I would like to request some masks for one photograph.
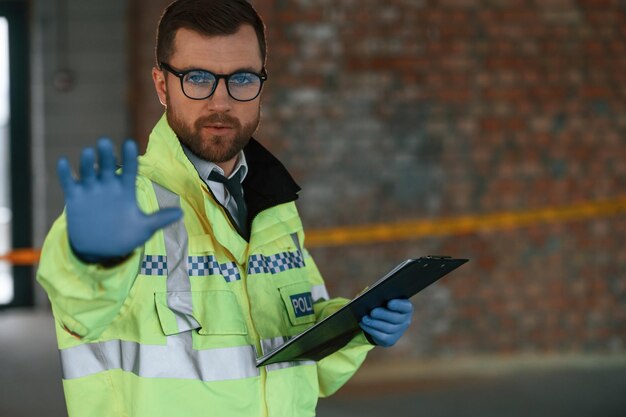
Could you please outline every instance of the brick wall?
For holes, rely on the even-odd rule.
[[[257,137],[281,157],[303,188],[299,206],[307,229],[352,225],[503,212],[517,212],[626,196],[626,6],[618,0],[386,0],[259,0],[254,3],[268,24],[270,78],[264,93],[262,127]],[[351,296],[403,258],[431,254],[445,254],[471,258],[471,263],[416,297],[417,313],[409,335],[396,347],[397,357],[442,357],[465,354],[538,353],[625,353],[626,344],[626,217],[623,212],[571,221],[555,220],[521,227],[387,243],[316,248],[312,251],[334,294]],[[143,139],[161,112],[149,80],[156,17],[166,1],[136,0],[137,20],[134,40],[135,80],[145,80],[145,89],[136,96],[135,131]]]

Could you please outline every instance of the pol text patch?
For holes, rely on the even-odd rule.
[[[313,303],[312,297],[310,291],[305,293],[297,294],[290,296],[291,303],[296,317],[301,317],[309,315],[314,314]]]

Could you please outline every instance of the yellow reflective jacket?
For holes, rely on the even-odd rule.
[[[146,154],[140,158],[140,174],[137,180],[137,201],[146,213],[165,207],[181,206],[184,219],[156,233],[124,263],[109,268],[81,263],[69,248],[64,215],[55,222],[45,242],[37,278],[49,295],[55,319],[62,365],[65,396],[70,417],[246,416],[301,417],[314,415],[318,397],[332,394],[352,376],[372,347],[361,333],[342,349],[320,361],[282,363],[256,368],[255,359],[345,305],[346,299],[329,299],[321,276],[303,244],[304,236],[294,201],[299,189],[280,162],[254,140],[244,149],[249,170],[243,185],[251,223],[249,242],[240,236],[225,210],[215,199],[183,152],[164,116],[152,132]]]

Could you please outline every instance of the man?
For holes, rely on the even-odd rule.
[[[329,299],[322,278],[304,246],[304,236],[295,203],[299,189],[280,162],[251,137],[259,123],[261,89],[266,78],[264,26],[259,16],[245,0],[178,0],[167,8],[158,27],[156,67],[152,71],[156,92],[166,111],[150,136],[147,152],[137,164],[137,149],[131,141],[123,145],[123,169],[118,173],[111,143],[106,139],[81,154],[79,181],[73,178],[67,161],[60,160],[58,170],[66,201],[66,211],[52,227],[44,246],[38,279],[49,294],[54,313],[63,371],[63,383],[70,417],[81,416],[183,417],[204,416],[313,416],[318,397],[332,394],[352,376],[374,344],[392,346],[409,326],[413,306],[406,300],[394,300],[361,319],[363,331],[339,351],[318,362],[283,363],[256,368],[255,357],[275,347],[345,305],[346,299]]]

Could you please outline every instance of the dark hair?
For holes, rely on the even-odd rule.
[[[178,29],[185,28],[207,36],[230,35],[236,33],[241,26],[245,24],[251,25],[256,33],[263,63],[265,63],[267,49],[265,35],[265,26],[261,18],[249,2],[245,0],[176,0],[165,9],[158,26],[156,49],[156,65],[160,68],[160,62],[168,62],[173,53],[175,36]]]

